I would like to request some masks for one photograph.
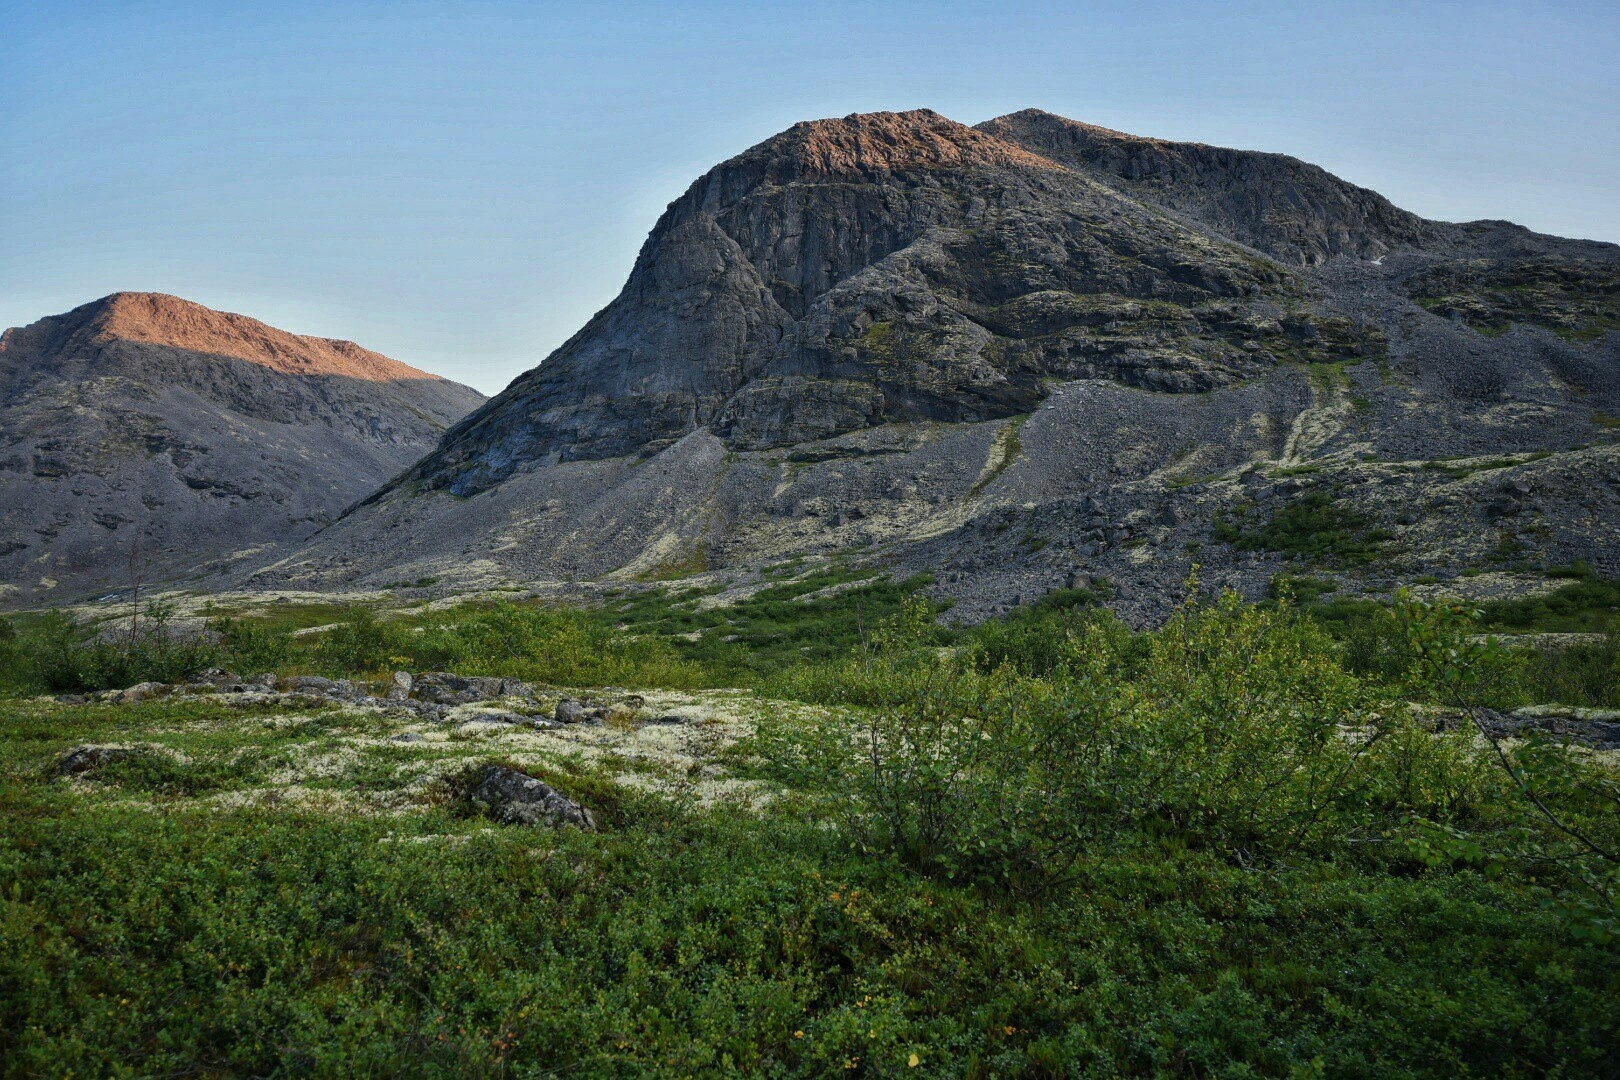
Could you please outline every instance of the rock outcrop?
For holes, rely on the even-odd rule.
[[[1083,577],[1112,580],[1115,602],[1145,621],[1170,610],[1195,561],[1205,581],[1259,595],[1276,572],[1349,573],[1369,592],[1421,573],[1580,561],[1620,574],[1620,353],[1615,286],[1620,248],[1535,234],[1506,222],[1429,222],[1316,167],[1284,156],[1138,138],[1027,110],[970,128],[925,110],[802,123],[711,169],[659,218],[619,296],[549,358],[449,431],[431,455],[301,549],[244,580],[260,585],[378,584],[419,575],[484,586],[583,578],[662,579],[747,568],[800,555],[859,550],[893,571],[929,570],[958,618],[978,618]],[[1336,541],[1295,552],[1266,546],[1281,521],[1320,520]]]
[[[711,170],[668,209],[653,230],[621,295],[551,357],[453,430],[434,454],[412,471],[411,481],[468,496],[542,463],[606,458],[660,449],[701,428],[739,450],[788,446],[896,422],[972,422],[1028,413],[1044,399],[1048,380],[1093,377],[1169,392],[1204,391],[1254,376],[1312,346],[1328,358],[1360,356],[1374,343],[1351,327],[1300,308],[1305,293],[1284,267],[1196,230],[1084,174],[1002,139],[924,110],[800,124]]]
[[[7,590],[0,603],[63,599],[130,583],[131,567],[148,579],[194,572],[223,557],[305,537],[414,461],[454,422],[484,399],[476,392],[346,342],[294,335],[248,319],[159,294],[120,293],[0,335],[0,578]]]
[[[1375,192],[1350,184],[1319,167],[1288,156],[1140,137],[1068,119],[1033,108],[981,123],[978,129],[1084,172],[1133,198],[1160,207],[1289,264],[1318,265],[1339,254],[1374,260],[1394,250],[1437,240],[1443,230],[1416,215],[1400,209]]]
[[[593,832],[597,826],[593,815],[589,810],[538,779],[507,766],[491,765],[483,769],[469,800],[495,821],[505,824],[561,828],[570,827]]]

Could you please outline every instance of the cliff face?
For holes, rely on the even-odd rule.
[[[1288,156],[1139,137],[1029,109],[985,122],[977,129],[1089,174],[1128,196],[1165,209],[1288,264],[1318,265],[1339,254],[1374,260],[1396,249],[1437,240],[1443,232],[1439,227],[1397,207],[1377,193],[1343,181],[1319,167]]]
[[[620,295],[550,357],[452,429],[408,474],[252,580],[279,585],[375,584],[421,576],[494,584],[575,578],[667,576],[702,566],[738,575],[773,559],[838,550],[879,553],[885,566],[931,571],[962,617],[975,617],[1087,575],[1113,578],[1119,603],[1147,618],[1162,614],[1197,561],[1203,581],[1260,593],[1275,572],[1335,572],[1233,537],[1311,512],[1367,538],[1357,588],[1442,569],[1582,560],[1620,574],[1620,332],[1620,248],[1538,235],[1504,222],[1428,222],[1318,168],[1285,156],[1137,138],[1029,110],[970,128],[924,110],[802,123],[711,169],[666,210],[648,238]]]
[[[996,136],[920,110],[801,124],[714,168],[670,207],[652,231],[620,296],[549,359],[455,429],[415,477],[466,495],[542,462],[603,458],[658,448],[702,427],[738,449],[784,446],[897,421],[978,421],[1027,412],[1043,399],[1047,380],[1103,376],[1158,391],[1203,391],[1249,377],[1311,346],[1332,357],[1360,355],[1366,335],[1300,309],[1301,285],[1286,268],[1218,237],[1208,236],[1082,172]]]
[[[414,461],[457,419],[484,399],[478,393],[346,342],[293,335],[247,318],[156,294],[122,293],[0,335],[0,577],[9,589],[4,602],[69,595],[126,581],[132,550],[152,574],[195,569],[227,554],[305,536]]]

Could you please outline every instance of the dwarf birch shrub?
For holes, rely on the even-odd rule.
[[[838,664],[803,669],[782,682],[782,691],[847,710],[843,720],[792,729],[765,725],[760,743],[778,768],[851,792],[847,826],[862,848],[885,851],[919,871],[1037,891],[1061,881],[1080,852],[1154,834],[1249,861],[1391,843],[1419,823],[1477,823],[1501,792],[1500,781],[1467,733],[1435,733],[1381,682],[1347,672],[1339,643],[1288,605],[1258,607],[1229,594],[1188,604],[1157,632],[1134,635],[1108,616],[1050,621],[1045,643],[1024,638],[993,667],[976,647],[946,653],[923,645],[915,612],[905,612],[878,628],[858,655]]]

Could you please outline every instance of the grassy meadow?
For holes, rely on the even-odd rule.
[[[749,599],[727,605],[679,583],[626,590],[586,609],[484,602],[437,610],[380,607],[315,613],[222,614],[204,639],[171,639],[151,611],[146,633],[91,640],[63,616],[10,621],[0,644],[0,1071],[12,1076],[1612,1076],[1620,1073],[1620,778],[1615,757],[1532,738],[1492,742],[1471,723],[1478,710],[1533,703],[1620,706],[1612,582],[1578,573],[1542,600],[1490,606],[1332,604],[1288,584],[1267,604],[1204,596],[1155,631],[1130,631],[1099,606],[1105,591],[1066,591],[979,627],[950,629],[915,581],[875,579],[845,568],[787,566]],[[172,697],[125,705],[48,697],[182,678],[207,666],[384,681],[394,669],[508,676],[624,707],[600,727],[548,730],[347,707]],[[593,809],[597,833],[496,825],[456,798],[456,778],[490,761],[515,765]],[[1494,646],[1481,632],[1559,627],[1593,635],[1557,652]],[[64,751],[115,743],[131,753],[73,778],[57,775]]]

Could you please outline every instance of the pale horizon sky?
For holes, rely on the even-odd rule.
[[[1620,242],[1620,7],[1598,3],[1238,4],[822,3],[383,3],[92,3],[0,1],[0,35],[7,43],[0,104],[0,327],[24,324],[118,290],[164,291],[300,333],[344,338],[491,393],[539,362],[618,292],[645,235],[667,203],[709,167],[801,119],[926,106],[968,124],[1029,106],[1135,133],[1293,154],[1438,220],[1505,218],[1548,233]]]

